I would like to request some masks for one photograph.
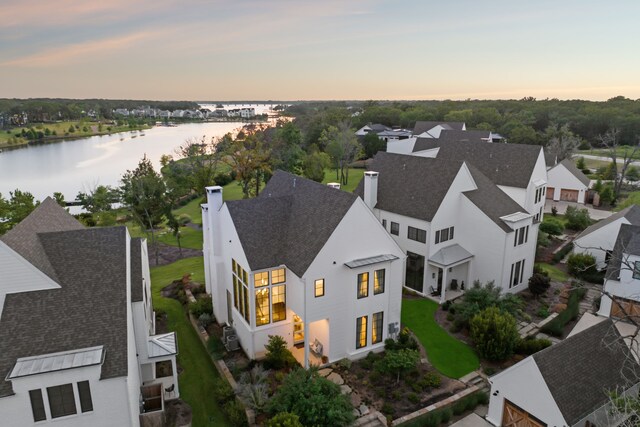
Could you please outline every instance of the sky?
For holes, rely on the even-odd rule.
[[[640,99],[640,2],[575,0],[557,1],[397,0],[393,1],[355,0],[0,0],[0,97],[44,97],[216,101],[232,100],[427,99],[518,99],[523,97],[604,100],[618,95]]]

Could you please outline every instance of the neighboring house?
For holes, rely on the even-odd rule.
[[[521,186],[536,193],[529,183],[535,173],[536,157],[522,154],[513,159],[511,172],[517,171],[520,177],[489,176],[462,155],[456,160],[449,158],[411,156],[381,152],[377,154],[356,191],[407,254],[405,286],[421,294],[437,296],[440,302],[458,295],[460,290],[478,280],[482,282],[493,281],[504,290],[514,292],[524,289],[533,269],[538,225],[533,214],[498,186],[495,181]],[[532,211],[537,211],[540,201],[536,204],[526,196],[521,198],[531,202]]]
[[[391,131],[393,129],[389,127],[381,124],[368,124],[357,130],[355,133],[357,136],[361,137],[373,132],[374,133],[378,134],[381,132],[387,131]]]
[[[604,316],[624,319],[628,316],[640,317],[640,226],[635,225],[621,224],[613,251],[608,263],[600,306],[598,314]]]
[[[555,201],[564,201],[575,202],[585,204],[585,197],[590,185],[590,179],[580,170],[576,166],[571,159],[565,159],[550,168],[547,172],[547,187],[546,198]]]
[[[160,420],[163,416],[164,398],[179,398],[176,363],[177,343],[174,333],[155,335],[155,318],[152,306],[146,241],[131,238],[126,227],[86,228],[48,197],[25,219],[0,239],[0,389],[0,415],[10,426],[29,426],[35,423],[71,426],[139,426],[144,419]]]
[[[586,229],[578,235],[573,242],[574,246],[573,253],[588,253],[594,256],[599,271],[607,266],[608,259],[611,255],[622,224],[640,225],[640,206],[636,205],[632,205],[606,218],[597,222]]]
[[[449,130],[466,131],[466,124],[463,122],[448,122],[426,121],[417,121],[414,126],[413,131],[413,136],[424,138],[440,138],[440,133],[444,130]]]
[[[545,426],[598,426],[617,425],[621,420],[612,415],[609,392],[630,393],[637,395],[639,365],[613,322],[607,319],[525,359],[489,379],[491,391],[487,420],[497,426],[511,427],[522,426],[540,427]]]
[[[393,141],[404,140],[410,138],[412,134],[410,130],[402,129],[394,129],[392,130],[384,131],[377,133],[378,137],[382,140],[386,142]]]
[[[214,315],[219,323],[232,325],[242,348],[251,359],[263,356],[270,335],[281,335],[293,351],[303,348],[302,363],[308,367],[312,355],[316,364],[366,356],[368,352],[384,349],[384,339],[394,336],[399,329],[404,253],[383,228],[361,199],[355,195],[277,170],[259,196],[253,199],[223,202],[222,187],[207,187],[207,204],[203,204],[204,252],[206,283],[213,297]]]

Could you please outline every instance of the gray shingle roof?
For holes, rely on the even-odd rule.
[[[417,121],[414,126],[413,131],[413,135],[418,135],[435,127],[439,125],[446,129],[462,130],[465,123],[463,122],[451,122],[429,121]]]
[[[372,129],[372,131],[376,132],[376,133],[384,131],[388,131],[392,129],[391,128],[385,125],[381,124],[369,124],[365,126],[367,126]]]
[[[640,206],[636,205],[632,205],[612,215],[605,219],[601,220],[590,226],[581,232],[576,238],[577,239],[581,238],[623,217],[629,221],[631,225],[640,225]]]
[[[477,130],[470,130],[466,131],[454,129],[449,130],[443,130],[440,134],[438,140],[443,141],[449,141],[472,142],[488,142],[491,135],[491,131]]]
[[[588,187],[589,187],[591,180],[580,170],[576,166],[572,160],[568,159],[565,159],[558,164],[562,165],[573,175],[583,184]]]
[[[536,363],[557,405],[569,426],[574,424],[610,400],[608,392],[620,387],[626,388],[630,386],[626,379],[633,378],[637,380],[640,368],[612,321],[608,319],[532,356]]]
[[[104,345],[105,355],[101,378],[121,377],[127,375],[127,325],[126,234],[126,227],[80,229],[46,232],[44,212],[50,212],[46,206],[40,211],[33,211],[34,218],[25,219],[19,232],[22,237],[28,240],[31,249],[38,242],[39,262],[43,256],[61,288],[57,289],[11,294],[7,295],[0,323],[0,378],[4,379],[18,358]],[[1,380],[0,385],[0,397],[12,394],[11,382]],[[51,228],[60,228],[60,218],[54,209]],[[6,243],[15,249],[13,239]]]
[[[281,171],[276,171],[258,198],[246,200],[230,201],[226,203],[251,269],[256,270],[273,267],[284,264],[301,278],[356,199],[355,195]]]
[[[635,255],[640,256],[640,226],[636,225],[622,224],[619,231],[612,253],[610,260],[609,260],[605,277],[608,279],[618,280],[620,272],[626,269],[631,269],[634,267],[628,264],[627,257],[629,255]]]
[[[550,153],[546,151],[544,152],[545,160],[547,168],[550,168],[556,165],[556,161],[557,157],[555,153]]]
[[[439,148],[437,158],[445,160],[465,160],[477,168],[495,184],[523,188],[528,186],[534,168],[542,148],[536,145],[492,143],[467,141],[439,141],[438,139],[418,138],[414,146],[414,152],[435,148]]]
[[[462,165],[463,161],[443,161],[438,159],[398,154],[379,152],[372,161],[369,170],[379,172],[377,201],[376,208],[427,221],[431,221]],[[362,198],[364,193],[364,178],[354,192]]]
[[[143,284],[142,261],[142,238],[132,238],[131,241],[131,298],[132,302],[138,302],[143,300]]]

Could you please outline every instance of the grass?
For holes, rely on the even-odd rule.
[[[544,263],[536,263],[535,265],[548,274],[550,279],[557,282],[565,282],[570,280],[570,276],[566,273],[558,268],[552,265]]]
[[[605,157],[609,157],[610,149],[591,149],[589,150],[584,150],[578,151],[577,156],[584,155],[591,155]],[[627,151],[630,155],[634,147],[626,146],[619,146],[616,150],[618,158],[622,158]],[[635,156],[632,157],[637,160],[640,160],[640,152],[636,152]]]
[[[401,317],[403,325],[408,326],[418,338],[425,349],[430,363],[443,374],[452,378],[459,378],[479,368],[479,360],[473,349],[464,343],[454,338],[435,321],[435,312],[440,308],[436,302],[426,299],[403,299]]]
[[[615,209],[617,211],[624,209],[632,205],[640,205],[640,191],[635,191],[637,192],[632,192],[627,195],[627,197],[618,204]]]
[[[349,168],[349,175],[348,184],[341,186],[341,189],[348,192],[353,192],[357,186],[364,176],[365,169]],[[338,179],[336,179],[336,173],[335,169],[325,169],[325,177],[323,181],[324,185],[330,182],[338,182]]]
[[[565,229],[566,227],[567,220],[564,215],[560,214],[558,214],[554,216],[550,213],[545,213],[543,218],[543,222],[552,222],[556,221],[562,224],[562,225]]]
[[[203,203],[207,203],[204,197],[197,197],[185,205],[174,210],[173,209],[173,213],[176,217],[180,215],[184,214],[188,215],[193,223],[198,224],[202,224],[201,207],[199,206]]]
[[[169,329],[177,333],[179,353],[176,359],[183,370],[179,375],[179,386],[182,399],[191,406],[193,413],[192,426],[211,426],[216,427],[229,425],[214,400],[214,379],[219,376],[210,357],[188,319],[179,301],[162,297],[160,293],[161,289],[173,281],[180,278],[186,273],[192,273],[193,281],[204,282],[203,257],[194,257],[181,260],[165,266],[151,268],[152,294],[154,309],[158,312],[167,313]]]

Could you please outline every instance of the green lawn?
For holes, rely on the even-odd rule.
[[[551,222],[556,221],[560,223],[566,228],[566,225],[567,221],[564,215],[560,214],[558,214],[554,216],[550,213],[545,213],[543,218],[543,222]]]
[[[350,168],[349,171],[348,183],[340,187],[343,191],[353,192],[359,183],[362,179],[364,175],[365,169]],[[325,177],[323,181],[324,185],[330,182],[338,182],[338,179],[336,179],[336,173],[335,169],[325,169]]]
[[[609,156],[609,149],[592,149],[590,150],[581,150],[577,152],[577,156],[584,155],[591,155],[605,157]],[[618,158],[622,158],[627,151],[630,155],[634,147],[626,146],[620,146],[616,148]],[[636,152],[634,158],[640,161],[640,152]]]
[[[204,283],[203,258],[197,257],[180,260],[172,264],[151,269],[152,292],[153,304],[156,311],[167,313],[169,330],[177,332],[179,354],[176,359],[183,370],[179,376],[179,385],[181,396],[191,407],[193,411],[192,426],[225,426],[229,425],[213,398],[214,378],[219,376],[210,357],[188,319],[180,303],[176,300],[164,298],[160,294],[161,289],[173,281],[180,278],[186,273],[192,273],[193,280]]]
[[[559,282],[567,282],[570,278],[568,274],[556,267],[552,265],[544,263],[536,263],[535,265],[545,272],[547,272],[551,280]]]
[[[188,215],[193,223],[198,224],[202,224],[201,204],[206,202],[205,196],[202,197],[198,197],[194,199],[185,205],[174,210],[173,209],[173,213],[176,217],[180,215],[184,214]]]
[[[628,194],[628,196],[624,199],[616,206],[615,210],[618,211],[626,208],[632,205],[640,205],[640,191],[636,191],[638,192],[633,192]]]
[[[473,371],[479,367],[479,360],[473,349],[464,343],[456,339],[435,322],[435,312],[440,308],[436,302],[426,299],[402,299],[402,324],[409,327],[418,338],[425,349],[430,363],[443,374],[452,378],[459,378]]]

